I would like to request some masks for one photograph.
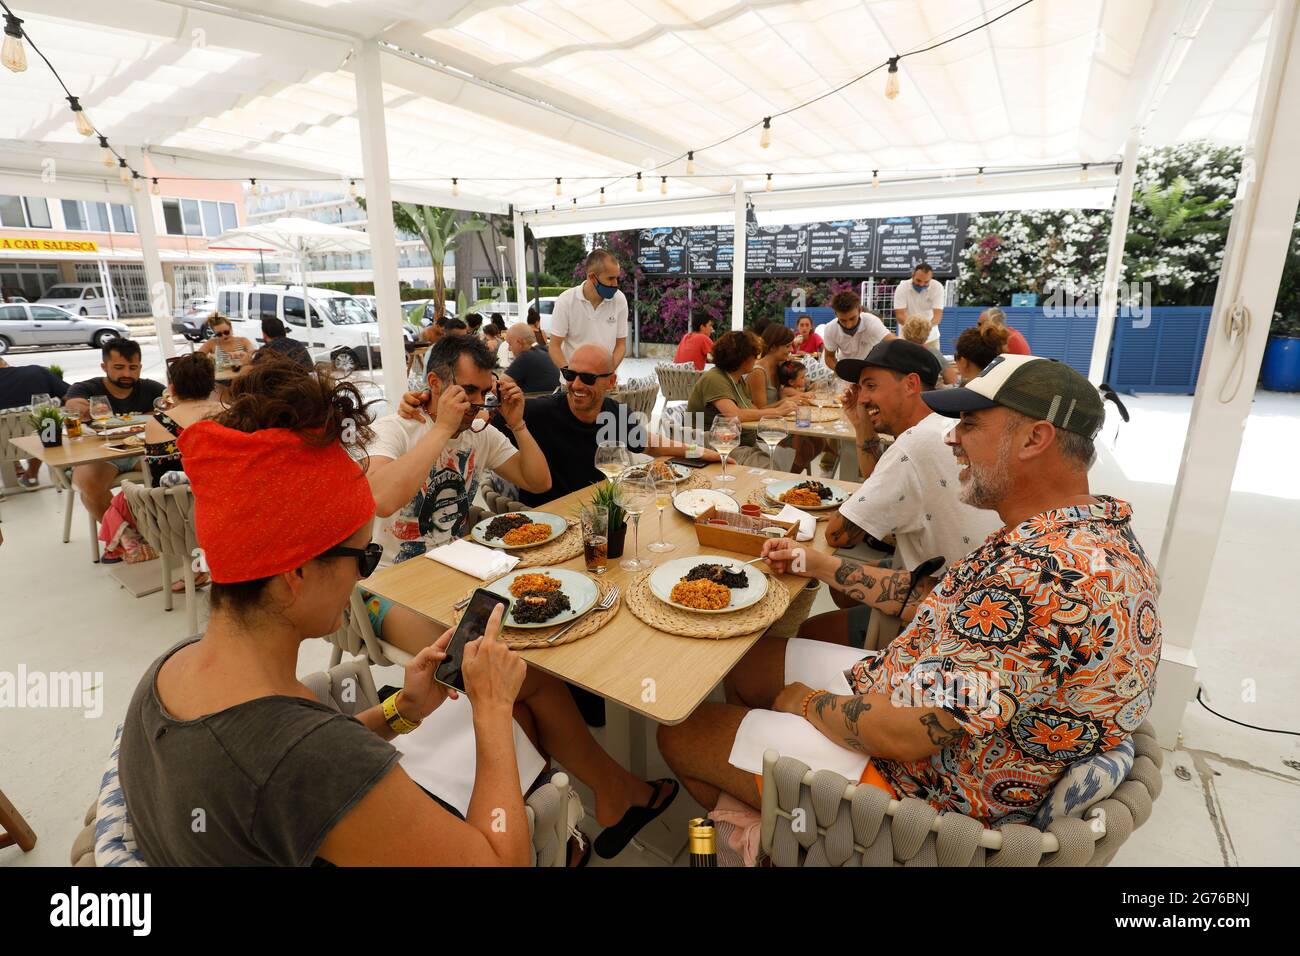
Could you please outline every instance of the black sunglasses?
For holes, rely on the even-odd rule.
[[[318,556],[319,558],[336,557],[352,557],[356,559],[360,577],[367,578],[375,571],[382,557],[383,547],[379,543],[371,542],[363,549],[340,546],[332,547]]]
[[[220,337],[228,337],[232,335],[232,332],[229,330],[222,332],[217,332],[216,335]]]
[[[575,371],[566,366],[560,369],[562,375],[566,382],[572,382],[576,379],[580,378],[584,384],[591,386],[595,385],[597,380],[614,374],[613,372],[609,373],[599,373],[581,372]]]

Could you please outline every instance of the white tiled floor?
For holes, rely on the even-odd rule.
[[[135,599],[115,584],[107,569],[88,562],[85,518],[74,519],[71,544],[61,544],[62,497],[49,489],[0,502],[0,670],[102,672],[103,714],[95,719],[71,709],[0,709],[0,788],[26,816],[40,838],[32,854],[0,849],[0,866],[62,865],[98,784],[112,736],[141,673],[158,654],[184,635],[185,611],[163,612],[161,594]],[[1295,476],[1300,434],[1300,397],[1260,392],[1248,427],[1215,569],[1215,580],[1198,629],[1196,651],[1210,706],[1243,721],[1274,728],[1300,729],[1294,686],[1300,677],[1295,568],[1300,567],[1300,483]],[[1163,791],[1151,819],[1122,850],[1116,862],[1133,865],[1294,865],[1300,862],[1300,747],[1297,738],[1254,731],[1225,722],[1193,703],[1185,712],[1182,747],[1166,756]],[[1121,428],[1112,458],[1094,472],[1093,488],[1129,499],[1135,507],[1137,533],[1153,559],[1157,558],[1191,400],[1185,397],[1126,398],[1134,420]],[[683,791],[658,834],[648,838],[668,843],[699,810]],[[300,651],[300,674],[320,669],[328,663],[329,647],[311,640]],[[663,865],[655,855],[628,849],[616,865]],[[652,374],[652,360],[629,360],[624,376]],[[651,776],[665,773],[651,745]],[[377,682],[399,682],[401,673],[376,673]],[[1253,681],[1254,699],[1242,697],[1246,681]],[[830,604],[824,593],[816,609]]]

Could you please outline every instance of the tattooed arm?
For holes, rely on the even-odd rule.
[[[865,531],[837,511],[830,516],[826,524],[825,535],[826,543],[833,548],[847,548],[852,547],[864,539]]]
[[[772,709],[802,715],[803,701],[813,692],[807,708],[807,720],[832,742],[864,754],[887,759],[911,761],[923,759],[940,751],[966,734],[951,715],[937,708],[897,707],[886,694],[836,695],[826,691],[814,691],[802,684],[791,684],[778,694]]]
[[[791,573],[818,579],[851,597],[905,621],[910,621],[918,605],[937,583],[936,579],[928,577],[921,578],[908,598],[910,574],[907,570],[895,570],[837,556],[799,545],[787,539],[769,539],[763,543],[763,556],[777,574]],[[906,598],[906,610],[902,604]]]

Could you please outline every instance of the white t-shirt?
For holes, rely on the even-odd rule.
[[[996,511],[976,509],[960,501],[960,466],[942,439],[956,422],[933,412],[899,436],[874,468],[870,476],[839,509],[843,517],[879,540],[893,533],[897,542],[894,566],[911,570],[932,557],[945,557],[944,571],[983,544],[987,536],[1003,525]]]
[[[894,310],[907,309],[906,317],[920,316],[928,321],[933,321],[933,311],[937,309],[942,310],[945,306],[946,297],[944,284],[939,280],[932,278],[923,292],[918,292],[913,288],[911,279],[906,280],[898,285],[894,297]],[[939,336],[938,327],[932,327],[927,343],[933,341],[937,343]]]
[[[862,310],[856,330],[852,333],[846,332],[836,318],[825,326],[822,335],[826,351],[835,354],[836,360],[865,358],[872,348],[890,333],[880,318],[869,312]]]
[[[598,306],[592,306],[583,293],[583,285],[564,290],[555,301],[551,322],[551,334],[563,337],[561,348],[566,361],[580,345],[596,344],[613,354],[617,339],[628,337],[628,303],[622,291],[616,291],[611,299],[601,301]]]
[[[446,444],[414,497],[391,516],[379,519],[376,541],[384,547],[383,564],[396,564],[468,533],[468,514],[477,492],[481,470],[498,468],[518,452],[498,429],[489,427],[478,433],[466,432]],[[374,424],[374,438],[368,449],[370,455],[396,459],[410,451],[434,426],[431,421],[412,421],[390,414]]]

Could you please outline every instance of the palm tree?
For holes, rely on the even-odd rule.
[[[459,222],[455,221],[458,210],[404,203],[394,203],[395,215],[399,208],[403,214],[397,223],[399,228],[406,228],[417,233],[430,253],[434,278],[434,292],[435,316],[443,315],[446,298],[445,264],[448,258],[455,250],[461,237],[481,232],[488,227],[487,221],[476,216]]]

